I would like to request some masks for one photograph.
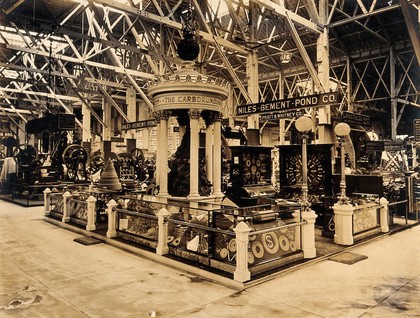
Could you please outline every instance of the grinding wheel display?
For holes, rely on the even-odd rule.
[[[220,251],[220,257],[225,258],[227,257],[229,252],[228,253],[228,249],[224,248],[223,247]]]
[[[234,252],[236,252],[237,248],[237,244],[236,239],[233,239],[229,242],[228,247],[229,251]]]
[[[265,250],[270,254],[275,254],[278,252],[279,248],[279,242],[277,239],[277,237],[274,232],[270,232],[262,235],[262,243],[264,247]]]
[[[248,262],[249,264],[253,264],[255,262],[255,258],[253,254],[250,252],[248,252]]]
[[[264,248],[261,242],[257,241],[256,241],[252,243],[252,247],[251,248],[252,252],[256,258],[262,258],[264,255]]]
[[[288,238],[284,235],[280,235],[278,239],[278,240],[280,247],[283,251],[288,251],[290,247],[290,243]]]

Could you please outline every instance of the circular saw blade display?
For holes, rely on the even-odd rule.
[[[329,194],[331,190],[332,167],[331,160],[331,150],[332,144],[311,145],[311,144],[307,146],[307,174],[308,190],[309,194]],[[286,192],[295,190],[301,188],[302,184],[302,145],[284,145],[279,146],[280,160],[280,190]]]
[[[235,184],[240,186],[270,184],[271,182],[271,147],[253,146],[232,146],[231,148],[233,160],[231,164],[231,181]]]

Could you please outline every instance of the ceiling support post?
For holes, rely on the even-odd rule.
[[[395,60],[394,51],[393,47],[391,47],[390,52],[390,57],[389,61],[390,65],[390,81],[391,103],[391,138],[392,140],[396,140],[397,132],[397,107],[398,105],[396,96],[395,75]]]
[[[329,42],[329,30],[325,26],[323,32],[319,36],[317,40],[317,52],[318,74],[320,85],[323,89],[324,92],[329,92],[330,82],[330,65]],[[318,139],[320,143],[329,143],[332,141],[331,118],[331,106],[327,105],[319,108],[318,113],[319,126],[318,131]],[[325,25],[328,18],[328,1],[324,0],[320,0],[319,5],[319,18],[321,23]]]

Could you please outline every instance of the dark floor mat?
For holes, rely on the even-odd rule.
[[[93,237],[87,236],[89,237],[83,237],[74,239],[73,241],[84,245],[93,245],[102,243],[102,241]]]
[[[345,252],[338,255],[330,257],[328,260],[343,263],[349,265],[351,265],[368,258],[367,256],[353,253],[347,252]]]

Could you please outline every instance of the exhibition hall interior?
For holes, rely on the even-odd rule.
[[[89,246],[102,243],[152,259],[154,263],[198,271],[202,277],[245,288],[292,268],[297,269],[319,258],[337,256],[352,248],[401,232],[407,232],[418,224],[420,211],[420,76],[420,1],[415,0],[2,0],[0,9],[0,211],[16,207],[16,214],[38,211],[43,223],[55,229],[56,237],[71,232],[81,236],[79,243]]]

